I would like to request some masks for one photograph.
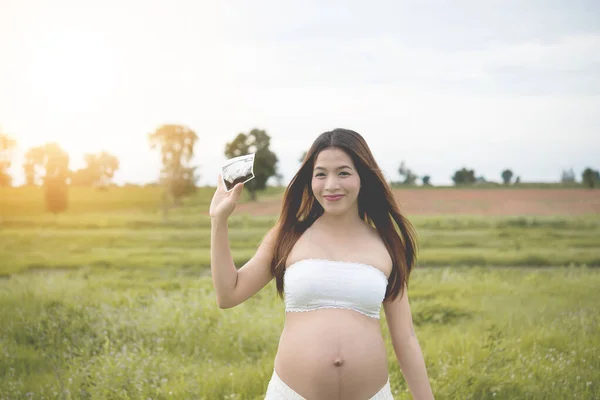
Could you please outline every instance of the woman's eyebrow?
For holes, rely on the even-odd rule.
[[[341,169],[345,168],[352,169],[350,166],[344,165],[339,167],[336,169]],[[315,167],[314,170],[320,169],[322,170],[326,170],[326,168],[318,166],[319,167]]]

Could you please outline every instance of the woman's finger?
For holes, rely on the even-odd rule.
[[[232,195],[234,201],[237,202],[239,199],[241,195],[242,190],[244,185],[243,183],[239,183],[234,187]]]

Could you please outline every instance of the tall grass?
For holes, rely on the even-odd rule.
[[[222,310],[217,307],[210,278],[187,275],[178,270],[110,270],[81,269],[77,271],[17,275],[0,282],[0,306],[4,311],[1,315],[0,399],[263,399],[270,376],[284,317],[283,304],[276,296],[273,282],[247,302],[233,309]],[[600,270],[579,267],[546,269],[466,268],[417,269],[411,279],[409,293],[416,329],[424,354],[432,386],[437,399],[559,399],[568,398],[595,399],[600,391],[600,319],[599,298]],[[383,310],[381,324],[388,351],[391,386],[397,400],[411,398],[394,355]]]

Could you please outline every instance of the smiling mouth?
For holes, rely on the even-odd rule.
[[[332,201],[338,200],[342,198],[343,196],[344,195],[340,195],[336,196],[324,196],[325,199]]]

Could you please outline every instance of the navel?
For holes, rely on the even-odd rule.
[[[338,357],[334,361],[334,365],[337,366],[341,366],[343,363],[344,362],[343,359]]]

